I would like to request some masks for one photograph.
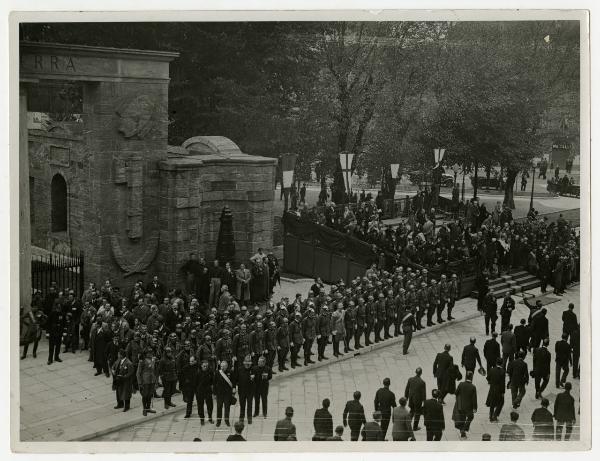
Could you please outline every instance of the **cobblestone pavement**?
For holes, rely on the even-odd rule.
[[[244,436],[251,441],[272,441],[276,420],[282,417],[286,406],[293,406],[295,414],[293,420],[297,428],[298,441],[310,440],[313,434],[312,418],[322,399],[331,398],[330,410],[334,418],[334,426],[341,424],[344,405],[358,388],[363,394],[362,400],[368,420],[373,411],[373,398],[384,377],[391,378],[391,388],[398,398],[402,395],[407,380],[418,366],[424,367],[423,377],[427,383],[428,395],[436,383],[432,375],[432,364],[436,353],[442,350],[445,343],[450,343],[455,361],[460,361],[460,355],[470,336],[475,336],[481,352],[485,341],[483,317],[477,316],[468,320],[453,323],[418,336],[413,339],[409,355],[402,356],[400,343],[395,344],[319,368],[276,380],[271,385],[269,396],[269,415],[267,419],[255,418],[252,425],[245,427]],[[191,419],[184,419],[182,412],[176,412],[98,437],[93,441],[189,441],[198,436],[204,441],[223,441],[233,430],[226,426],[218,428],[211,424],[201,426],[199,418],[194,414]],[[493,440],[497,440],[501,425],[507,422],[511,407],[508,399],[497,423],[489,423],[488,410],[485,404],[488,388],[485,378],[477,374],[474,380],[478,390],[479,408],[469,434],[469,440],[480,440],[483,433],[490,433]],[[579,287],[575,286],[556,302],[547,305],[550,328],[552,355],[555,339],[560,337],[562,326],[561,316],[569,302],[574,302],[579,317]],[[527,388],[527,393],[519,410],[521,427],[525,430],[527,438],[531,436],[531,413],[540,403],[534,399],[533,381]],[[448,396],[444,411],[447,425],[442,440],[451,441],[459,440],[459,433],[454,427],[451,417],[454,400],[453,396]],[[552,369],[550,383],[545,393],[552,405],[558,390],[554,386],[554,369]],[[513,324],[526,316],[529,310],[522,304],[517,304],[517,309],[513,314]],[[573,384],[573,394],[577,403],[579,397],[579,381],[568,378]],[[473,312],[475,303],[473,299],[463,302],[464,308]],[[425,440],[425,429],[416,432],[417,441]],[[575,427],[572,439],[577,440],[580,433]],[[232,409],[232,415],[239,415],[239,405]],[[527,360],[531,368],[531,354],[527,354]],[[349,433],[344,433],[344,439],[349,440]],[[538,295],[540,289],[531,291]],[[387,435],[391,439],[390,429]]]

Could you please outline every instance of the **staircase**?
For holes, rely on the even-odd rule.
[[[490,280],[489,286],[493,294],[496,298],[502,298],[509,289],[512,294],[523,292],[540,286],[541,284],[540,280],[535,276],[524,270],[515,269],[505,275],[500,276],[497,278]],[[471,294],[472,297],[477,297],[478,293],[475,289]]]

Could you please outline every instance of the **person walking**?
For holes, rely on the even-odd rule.
[[[517,351],[516,337],[512,330],[514,329],[511,323],[508,327],[501,335],[501,342],[503,362],[503,368],[506,369],[507,368],[507,364],[512,362]]]
[[[411,425],[412,416],[406,409],[407,399],[402,396],[399,400],[399,405],[394,408],[392,415],[392,441],[402,441],[415,440],[413,431]]]
[[[392,409],[396,407],[396,402],[395,395],[389,388],[391,383],[390,378],[386,377],[383,381],[383,387],[378,390],[375,395],[374,404],[375,411],[379,411],[381,414],[381,429],[384,440],[385,439],[391,417]]]
[[[505,372],[503,366],[503,362],[501,358],[498,358],[495,366],[491,368],[487,374],[487,380],[489,384],[489,389],[485,405],[489,407],[489,418],[490,422],[497,422],[505,401],[505,393],[506,389],[505,380]]]
[[[328,438],[333,436],[333,418],[330,412],[329,413],[330,400],[326,398],[322,402],[322,408],[316,409],[313,420],[313,425],[315,433],[312,439],[314,441],[326,441]]]
[[[417,329],[417,324],[413,312],[407,311],[403,316],[401,321],[403,338],[403,355],[407,355],[412,339],[413,332]]]
[[[564,386],[564,391],[556,396],[554,407],[554,418],[556,421],[556,440],[559,441],[562,439],[562,432],[563,426],[566,426],[565,438],[563,439],[566,441],[570,440],[573,426],[576,421],[574,399],[570,392],[571,392],[572,386],[570,382],[566,382]]]
[[[472,421],[474,418],[474,414],[477,410],[477,396],[476,387],[472,384],[473,374],[472,372],[466,372],[465,381],[461,382],[458,386],[455,393],[456,397],[452,418],[455,422],[455,426],[460,432],[461,438],[466,438]]]
[[[524,360],[524,356],[523,352],[519,352],[516,359],[509,363],[507,367],[507,374],[509,378],[508,386],[511,390],[513,409],[517,409],[520,405],[523,398],[526,392],[525,386],[529,383],[529,376],[528,367]]]
[[[519,417],[519,413],[513,410],[510,414],[510,424],[504,424],[501,428],[499,436],[499,441],[525,441],[525,434],[523,430],[517,423]]]
[[[495,332],[496,323],[498,316],[497,314],[498,308],[496,297],[491,289],[489,289],[485,297],[483,306],[486,337],[490,332],[490,328],[492,333]]]
[[[567,334],[567,340],[576,328],[578,328],[578,321],[577,316],[574,312],[574,303],[569,303],[567,310],[563,312],[562,316],[563,328],[563,334]]]
[[[550,377],[551,353],[548,351],[549,339],[545,338],[543,341],[542,346],[533,351],[533,367],[532,374],[534,378],[536,392],[535,397],[537,399],[541,398],[543,393],[549,382]]]
[[[556,364],[555,379],[556,388],[563,388],[569,372],[569,366],[572,362],[572,352],[571,345],[567,342],[568,334],[564,333],[562,335],[562,339],[556,342],[555,347],[555,360]]]
[[[425,401],[423,407],[424,423],[426,430],[426,441],[441,441],[442,434],[445,429],[445,419],[442,405],[439,399],[439,389],[432,389],[432,398]]]
[[[450,354],[451,347],[450,344],[445,344],[443,352],[437,354],[433,364],[433,374],[437,381],[437,387],[440,393],[440,399],[443,404],[444,402],[444,398],[448,393],[451,385],[450,378],[451,370],[454,366],[453,358]]]
[[[285,410],[285,417],[277,421],[276,426],[274,433],[274,441],[287,441],[296,437],[296,428],[292,421],[294,411],[292,407],[288,406]]]
[[[408,379],[404,394],[405,399],[408,401],[411,419],[414,419],[413,426],[413,430],[416,431],[420,430],[419,421],[423,411],[423,404],[426,399],[426,382],[421,378],[422,370],[419,366],[415,372],[415,376]]]
[[[465,369],[467,373],[470,372],[474,374],[477,363],[481,369],[482,365],[480,354],[478,349],[475,345],[476,341],[475,337],[470,337],[470,343],[466,346],[463,349],[461,360],[461,364]]]
[[[499,358],[501,360],[501,350],[500,345],[497,340],[498,334],[497,332],[494,332],[491,339],[486,340],[484,345],[483,354],[486,360],[486,373],[489,374],[490,369],[496,366]]]
[[[532,414],[531,419],[533,426],[533,440],[544,441],[554,441],[554,423],[553,416],[548,409],[549,405],[549,400],[546,398],[542,398],[541,403],[541,407],[535,409]]]
[[[344,427],[349,426],[351,431],[351,441],[358,441],[360,433],[361,427],[367,423],[363,407],[360,401],[361,395],[361,391],[355,391],[353,395],[353,400],[347,401],[343,414],[343,423]]]

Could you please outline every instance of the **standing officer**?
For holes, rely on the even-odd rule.
[[[312,347],[317,334],[316,329],[316,325],[317,319],[312,305],[307,311],[305,317],[302,322],[302,332],[304,343],[303,342],[304,362],[305,367],[309,364],[316,363],[311,359],[312,351]]]
[[[360,339],[362,335],[365,330],[366,320],[366,307],[364,302],[364,298],[360,297],[359,296],[355,310],[355,321],[356,321],[354,333],[354,348],[359,349],[363,347],[360,343]]]
[[[244,361],[245,357],[251,353],[250,346],[250,336],[247,330],[247,326],[245,323],[241,323],[239,333],[234,337],[232,346],[233,348],[234,361],[235,365],[233,370],[234,374]]]
[[[417,293],[418,306],[417,319],[417,328],[420,329],[424,328],[422,324],[422,318],[425,313],[428,312],[429,306],[429,297],[428,293],[429,291],[425,282],[421,282],[421,289]]]
[[[565,382],[569,372],[569,366],[572,362],[571,354],[573,353],[570,345],[567,341],[568,336],[567,332],[562,334],[562,339],[556,342],[555,347],[555,358],[556,366],[555,379],[556,388],[562,388]],[[562,376],[560,375],[562,370]]]
[[[282,323],[279,327],[277,331],[277,345],[278,363],[278,367],[279,373],[289,369],[285,365],[287,355],[289,351],[290,345],[290,339],[289,334],[288,321],[287,317],[284,317]]]
[[[426,441],[441,441],[442,434],[445,427],[445,419],[442,405],[439,399],[439,391],[436,389],[432,389],[432,398],[425,401],[423,407],[424,423],[426,430]]]
[[[374,299],[374,296],[370,294],[367,299],[369,299],[365,305],[366,318],[365,331],[364,330],[365,338],[365,346],[369,346],[371,344],[370,337],[371,333],[374,329],[375,319],[376,315],[376,311]]]
[[[422,373],[422,369],[419,367],[415,370],[416,375],[408,379],[405,391],[404,396],[408,401],[411,419],[414,418],[413,426],[413,430],[416,431],[420,430],[419,422],[423,409],[423,404],[426,399],[426,384],[421,377]]]
[[[417,330],[417,324],[413,312],[409,311],[406,311],[402,319],[402,332],[404,336],[403,341],[403,355],[407,355],[408,351],[412,338],[413,331]]]
[[[476,365],[477,363],[481,369],[482,364],[478,348],[475,345],[476,340],[475,337],[470,337],[470,344],[464,347],[462,353],[461,364],[465,369],[467,373],[469,372],[474,373]]]
[[[321,308],[321,312],[317,319],[317,331],[318,353],[318,361],[326,360],[329,358],[325,356],[325,350],[327,345],[330,332],[330,317],[328,312],[328,308],[325,303]]]
[[[433,316],[435,312],[437,312],[440,301],[440,292],[439,288],[435,279],[431,279],[430,286],[427,292],[428,297],[427,320],[427,326],[432,326],[436,324],[433,321]]]
[[[386,377],[383,381],[383,387],[378,390],[375,395],[374,404],[375,411],[381,412],[381,428],[383,439],[385,438],[391,417],[392,408],[396,408],[395,394],[389,389],[390,383],[390,379]]]
[[[541,347],[537,348],[533,351],[533,374],[535,385],[535,392],[536,390],[535,398],[537,399],[541,398],[544,391],[549,382],[550,376],[551,353],[548,351],[549,339],[545,337]]]
[[[443,312],[446,305],[449,301],[449,284],[446,279],[446,275],[441,275],[441,279],[439,285],[439,293],[440,291],[439,303],[437,309],[437,323],[443,323],[445,322],[442,317]]]
[[[269,320],[268,326],[266,331],[265,344],[266,350],[267,348],[266,364],[272,372],[272,369],[277,350],[277,331],[275,322]]]
[[[213,389],[215,378],[215,370],[210,365],[208,361],[204,360],[201,363],[197,381],[196,396],[201,425],[204,425],[205,421],[204,405],[206,406],[209,424],[213,423],[212,415],[213,411]]]
[[[382,341],[381,333],[385,325],[386,319],[386,305],[384,295],[380,291],[378,300],[376,303],[376,314],[375,337],[375,343]]]
[[[264,418],[267,419],[269,382],[272,378],[272,371],[266,362],[265,357],[259,357],[257,366],[254,368],[253,372],[255,376],[254,401],[254,417],[257,417],[260,411],[261,403],[262,401],[262,413]]]
[[[216,427],[220,427],[223,416],[224,416],[225,425],[230,426],[229,415],[230,417],[230,409],[234,390],[234,386],[232,380],[231,373],[228,368],[228,362],[224,360],[220,362],[220,368],[215,375],[214,384],[214,392],[216,396],[217,410],[217,418]]]
[[[66,318],[61,309],[61,305],[55,302],[48,317],[47,324],[47,330],[49,337],[49,351],[47,364],[49,365],[53,363],[53,361],[62,362],[60,358],[60,348],[65,328]]]
[[[500,345],[497,340],[498,333],[494,332],[491,339],[486,340],[484,345],[483,354],[486,360],[486,372],[489,373],[490,369],[495,366],[499,358],[501,358],[501,354]]]
[[[489,392],[486,400],[486,404],[489,408],[489,418],[490,422],[496,422],[504,404],[504,399],[506,387],[505,380],[506,373],[503,367],[503,359],[498,356],[496,364],[490,367],[487,374],[487,380],[489,384]]]
[[[458,281],[457,274],[452,274],[451,281],[449,282],[448,293],[448,308],[447,310],[448,320],[454,320],[454,317],[451,316],[452,310],[455,304],[455,302],[459,295],[458,290]]]
[[[344,427],[350,426],[351,434],[351,441],[357,441],[360,434],[361,427],[366,423],[366,419],[363,406],[360,402],[361,395],[360,391],[355,391],[353,395],[353,400],[347,401],[343,414],[343,421]]]
[[[198,385],[199,369],[197,365],[195,355],[190,356],[187,364],[182,367],[179,383],[180,389],[183,395],[184,400],[186,403],[186,412],[184,418],[190,418],[193,408],[194,398],[196,398],[198,409],[198,413],[200,414],[201,403],[198,394]]]
[[[394,324],[396,311],[396,304],[393,295],[393,290],[389,289],[387,297],[385,300],[386,312],[384,339],[388,339],[392,337],[390,333],[390,327]]]
[[[290,361],[291,366],[294,370],[297,366],[301,366],[298,362],[298,355],[299,351],[302,346],[304,339],[302,333],[301,316],[300,312],[296,312],[292,320],[288,326],[289,329],[290,347],[291,356]]]
[[[396,337],[400,335],[402,330],[402,321],[404,314],[406,311],[406,297],[404,288],[400,288],[395,300],[394,323],[394,336]]]
[[[451,347],[450,344],[445,344],[443,352],[437,354],[433,366],[433,374],[437,381],[437,386],[440,393],[440,399],[443,403],[445,397],[448,393],[450,382],[450,372],[454,365],[453,358],[450,354]]]
[[[344,339],[344,352],[349,352],[355,350],[350,347],[350,342],[354,336],[354,328],[356,324],[356,307],[353,300],[348,302],[348,307],[345,312],[344,317],[344,328],[346,331],[346,335]]]

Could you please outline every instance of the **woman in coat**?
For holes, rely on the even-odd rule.
[[[133,389],[133,379],[135,371],[133,364],[126,356],[126,352],[125,349],[121,348],[118,353],[118,358],[114,363],[111,369],[113,377],[113,388],[116,392],[117,405],[113,408],[118,409],[123,408],[123,412],[130,410],[130,401]]]
[[[145,416],[149,413],[156,413],[155,410],[151,409],[152,399],[154,395],[156,387],[158,374],[157,370],[158,366],[151,348],[147,348],[145,352],[145,358],[139,362],[137,372],[137,380],[142,397],[143,409],[143,415]]]

